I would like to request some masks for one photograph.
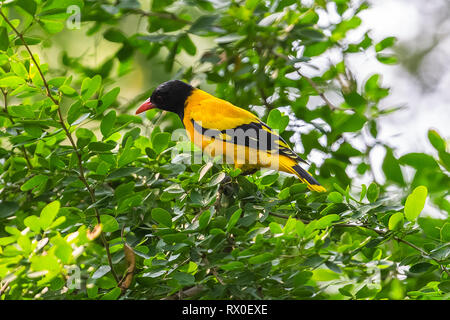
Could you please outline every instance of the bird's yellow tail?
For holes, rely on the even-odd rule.
[[[284,163],[284,161],[280,161],[280,169],[283,171],[294,174],[303,182],[307,184],[308,188],[313,191],[320,192],[326,192],[326,189],[315,179],[314,179],[310,173],[302,168],[297,164]],[[295,162],[289,158],[290,162]]]

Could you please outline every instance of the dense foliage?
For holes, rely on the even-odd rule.
[[[346,63],[357,52],[375,56],[381,63],[390,64],[398,61],[390,49],[396,40],[391,37],[375,43],[368,32],[359,41],[350,42],[348,34],[360,26],[359,13],[369,7],[364,1],[334,0],[297,1],[293,0],[243,1],[169,0],[147,1],[18,0],[4,1],[0,13],[0,85],[3,103],[0,113],[0,299],[167,299],[190,298],[215,299],[448,299],[450,290],[449,266],[450,260],[449,182],[450,158],[445,141],[434,129],[427,132],[434,154],[414,153],[397,156],[394,146],[377,138],[381,119],[397,109],[381,107],[379,102],[389,95],[378,73],[358,84]],[[143,117],[133,115],[136,108],[160,82],[175,78],[186,80],[230,102],[258,113],[267,123],[281,132],[311,164],[309,171],[330,191],[323,194],[311,192],[293,176],[265,170],[249,175],[205,157],[202,164],[189,163],[194,153],[190,141],[170,134],[183,126],[176,115],[152,110]],[[118,45],[97,65],[88,65],[61,47],[57,61],[42,58],[58,33],[70,38],[78,18],[85,37],[99,37]],[[152,82],[142,94],[124,104],[117,82],[134,68],[145,68]],[[382,169],[371,165],[371,153],[385,152]],[[445,220],[422,213],[426,200],[429,208],[441,213]],[[373,174],[381,169],[386,179],[376,182]]]

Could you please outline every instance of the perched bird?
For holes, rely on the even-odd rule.
[[[148,99],[137,109],[136,114],[155,108],[176,113],[183,123],[191,140],[205,152],[213,157],[221,156],[227,163],[231,163],[245,172],[264,168],[268,168],[294,174],[313,191],[322,192],[327,190],[298,164],[305,161],[292,151],[284,139],[252,113],[248,111],[235,106],[227,101],[217,98],[184,82],[177,80],[171,80],[159,85]]]

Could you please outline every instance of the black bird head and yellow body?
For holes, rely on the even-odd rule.
[[[212,157],[221,156],[227,163],[231,163],[245,171],[254,169],[267,168],[294,174],[313,191],[322,192],[327,191],[309,173],[300,166],[301,162],[307,163],[293,152],[284,139],[252,113],[236,106],[224,100],[215,97],[182,81],[172,80],[162,84],[155,89],[150,98],[139,107],[136,114],[155,108],[176,113],[182,121],[191,140],[206,153]]]

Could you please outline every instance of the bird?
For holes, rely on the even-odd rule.
[[[325,192],[326,190],[309,172],[301,167],[300,163],[308,163],[293,151],[282,137],[254,114],[227,101],[214,96],[181,80],[171,80],[158,85],[148,99],[136,110],[136,115],[155,108],[177,114],[180,118],[186,130],[191,141],[211,157],[219,157],[245,172],[253,172],[262,168],[266,168],[293,174],[306,184],[310,190],[318,192]]]

